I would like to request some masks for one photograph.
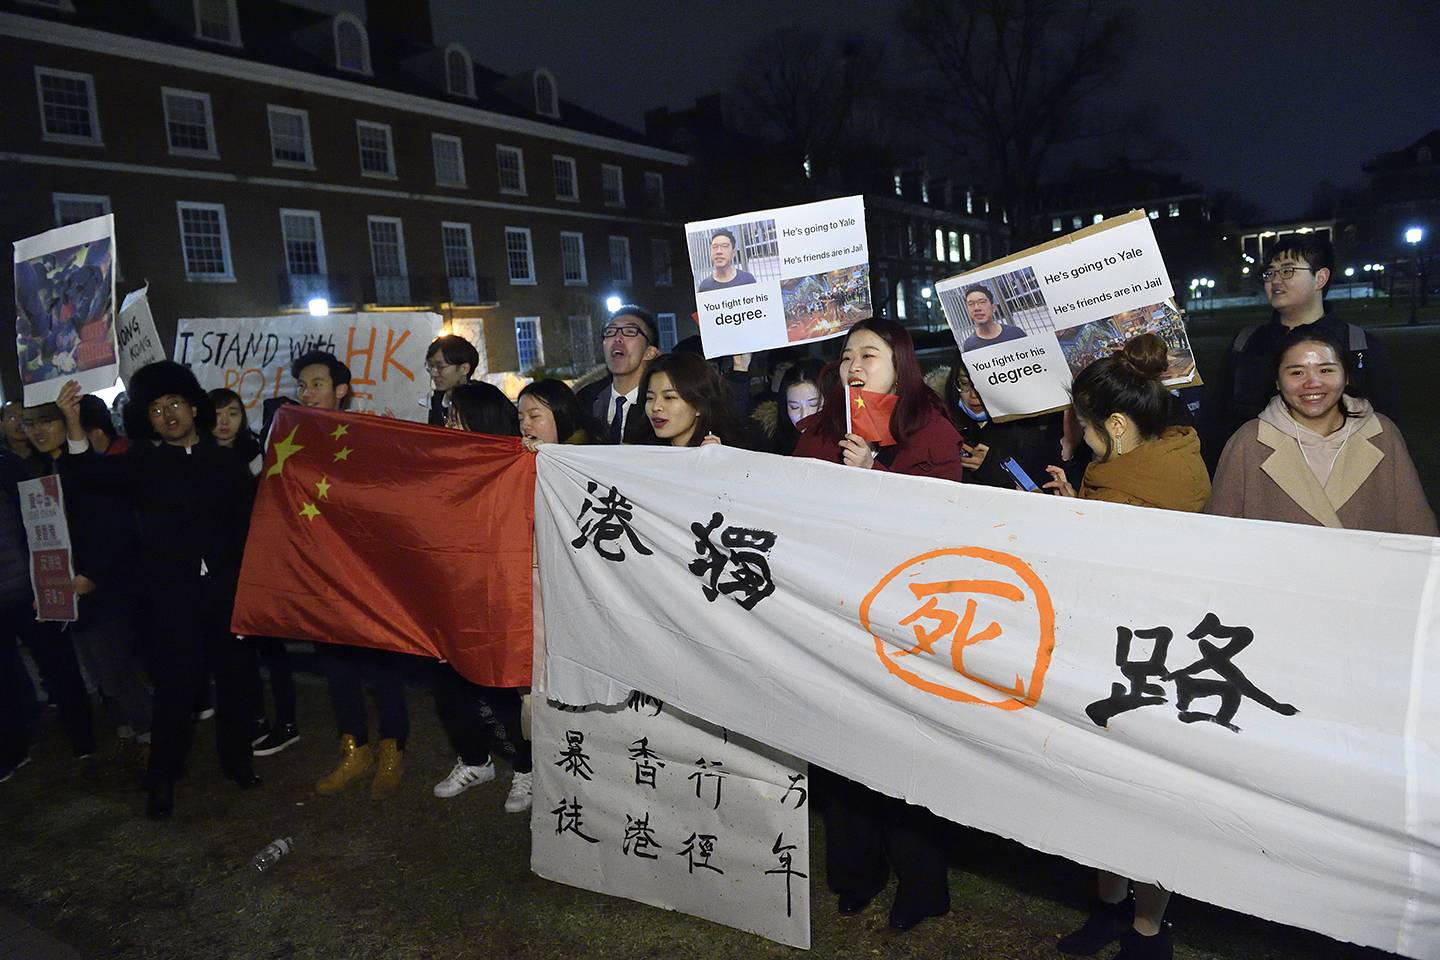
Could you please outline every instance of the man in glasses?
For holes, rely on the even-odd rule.
[[[1257,416],[1276,392],[1275,375],[1276,349],[1291,329],[1313,322],[1327,329],[1348,346],[1349,386],[1346,392],[1369,399],[1377,411],[1395,419],[1399,387],[1388,354],[1379,339],[1358,326],[1344,322],[1328,309],[1324,299],[1334,275],[1334,250],[1329,240],[1313,233],[1288,236],[1269,250],[1259,278],[1273,311],[1270,322],[1241,329],[1223,360],[1219,375],[1209,380],[1200,423],[1205,456],[1212,472],[1228,439],[1241,425]]]
[[[642,411],[637,411],[639,388],[649,364],[660,355],[657,324],[652,313],[636,305],[624,305],[615,312],[602,332],[602,349],[609,376],[580,390],[577,397],[583,409],[590,413],[600,428],[600,434],[609,443],[635,443],[643,439],[650,426]]]
[[[454,387],[470,380],[479,367],[479,354],[477,348],[467,340],[457,335],[447,335],[435,339],[427,350],[426,369],[431,378],[434,391],[431,397],[428,422],[432,425],[445,426],[447,417],[449,391]]]

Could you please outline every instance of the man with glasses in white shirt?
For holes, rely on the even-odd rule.
[[[651,428],[642,411],[638,413],[639,389],[649,364],[660,354],[657,324],[653,314],[638,305],[626,304],[616,310],[602,332],[603,359],[610,376],[580,389],[577,397],[583,409],[590,413],[599,429],[599,435],[608,443],[632,443],[640,441]]]

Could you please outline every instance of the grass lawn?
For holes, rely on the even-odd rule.
[[[153,825],[142,817],[143,795],[128,777],[104,765],[96,779],[86,779],[68,754],[52,715],[44,719],[33,762],[0,788],[0,903],[92,957],[262,960],[286,958],[544,958],[548,959],[800,957],[805,954],[713,923],[540,880],[528,870],[529,820],[501,812],[509,775],[444,802],[429,793],[452,763],[426,691],[411,687],[413,734],[405,787],[388,801],[371,802],[361,786],[337,797],[318,798],[311,787],[332,759],[331,722],[323,685],[301,675],[301,744],[256,764],[266,784],[243,795],[218,775],[210,723],[201,723],[190,776],[179,785],[175,820]],[[977,832],[955,831],[951,914],[896,937],[885,927],[890,890],[858,917],[839,917],[824,884],[823,832],[812,817],[813,957],[1055,960],[1054,939],[1080,922],[1091,874],[1077,866]],[[1177,897],[1171,909],[1180,959],[1373,960],[1386,955]],[[248,869],[248,860],[272,838],[293,835],[297,849],[263,876]]]

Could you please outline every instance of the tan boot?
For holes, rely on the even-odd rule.
[[[376,772],[371,786],[370,795],[372,799],[383,799],[396,791],[400,784],[404,770],[404,754],[395,739],[382,739],[379,746],[379,755]]]
[[[352,782],[370,772],[375,767],[375,754],[369,744],[357,745],[353,735],[345,734],[341,736],[340,751],[341,756],[339,764],[316,784],[316,792],[322,794],[332,794],[341,790]]]

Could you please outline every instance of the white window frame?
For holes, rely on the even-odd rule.
[[[170,155],[179,156],[218,159],[219,155],[213,111],[209,94],[204,92],[172,87],[161,87],[166,145]],[[200,149],[188,147],[178,147],[172,142],[170,129],[171,113],[170,99],[172,96],[199,100],[203,105],[208,149]]]
[[[96,146],[104,146],[100,123],[95,81],[92,74],[38,66],[34,67],[37,98],[42,135],[42,139],[46,142]],[[92,129],[92,136],[84,137],[71,134],[53,133],[47,129],[45,121],[44,96],[42,82],[42,76],[50,76],[62,79],[83,80],[86,84],[88,96],[88,107]]]
[[[654,286],[659,287],[669,287],[673,285],[673,251],[669,241],[661,238],[652,238],[650,242],[652,271],[654,275]],[[656,254],[660,250],[664,251],[667,275],[662,275],[658,268],[659,264]]]
[[[297,169],[315,170],[313,148],[307,110],[267,103],[267,129],[270,135],[270,150],[272,166]],[[305,161],[299,161],[277,158],[275,134],[271,118],[277,114],[300,118],[303,134]]]
[[[239,48],[243,45],[241,40],[236,0],[224,0],[228,10],[229,39],[219,39],[204,35],[201,29],[201,21],[200,6],[203,0],[194,0],[193,6],[195,25],[195,38],[202,41],[222,44]]]
[[[474,74],[473,59],[466,48],[456,43],[451,43],[444,48],[443,64],[446,92],[451,95],[472,99],[476,97]],[[462,57],[465,63],[466,82],[464,89],[457,90],[452,86],[450,66],[452,54],[457,54]]]
[[[52,194],[52,207],[55,217],[55,223],[57,227],[62,226],[62,218],[60,214],[61,204],[65,202],[80,203],[98,203],[102,208],[101,216],[111,213],[111,203],[109,195],[98,195],[57,192]]]
[[[467,280],[475,286],[475,299],[479,300],[479,280],[476,267],[474,242],[472,225],[467,222],[442,221],[441,228],[442,262],[444,266],[447,284],[455,280]],[[464,277],[457,277],[450,272],[450,261],[446,245],[446,230],[464,231],[469,275]],[[456,302],[452,286],[449,299]]]
[[[511,285],[536,285],[535,264],[533,241],[531,229],[527,227],[519,227],[505,226],[504,231],[504,247],[507,279]],[[528,270],[528,277],[514,278],[510,269],[510,239],[512,235],[524,237]]]
[[[580,198],[577,163],[573,157],[561,155],[552,155],[552,178],[555,184],[555,199],[570,202],[578,202]],[[565,165],[569,167],[571,184],[573,188],[573,193],[569,195],[560,193],[559,188],[560,179],[554,176],[555,170],[558,165]]]
[[[537,316],[515,317],[515,335],[517,358],[517,371],[522,373],[527,369],[544,366],[544,357],[543,338],[541,326],[541,318]],[[520,346],[520,331],[522,324],[533,325],[535,349],[535,355],[531,364],[527,365],[522,362]]]
[[[524,196],[528,194],[524,162],[523,148],[497,144],[496,150],[497,168],[497,177],[499,192],[505,195]],[[503,157],[512,156],[516,159],[519,179],[519,188],[506,187],[504,180],[505,167]]]
[[[678,340],[677,318],[675,313],[660,313],[656,315],[657,325],[657,333],[660,341],[657,347],[663,352],[668,352],[673,349]]]
[[[631,258],[629,238],[624,236],[610,235],[608,239],[608,247],[610,256],[611,280],[616,286],[628,286],[633,284],[633,264]],[[618,274],[616,268],[617,264],[616,255],[617,250],[623,251],[621,261],[624,267],[624,277]]]
[[[456,136],[432,132],[431,136],[432,144],[432,157],[435,173],[435,181],[438,186],[461,188],[467,187],[467,179],[464,158],[463,140]],[[440,151],[438,146],[442,143],[453,144],[456,152],[456,159],[459,175],[458,180],[451,181],[441,179]]]
[[[392,180],[397,179],[396,162],[392,129],[389,124],[356,119],[357,153],[361,175],[367,177]],[[366,170],[364,160],[364,150],[360,134],[362,128],[370,128],[374,130],[383,130],[386,139],[388,172],[382,172]]]
[[[562,275],[564,286],[583,286],[588,285],[588,271],[585,254],[584,237],[582,233],[570,231],[560,231],[560,240]],[[568,270],[566,260],[566,240],[574,240],[578,246],[579,277],[572,277]]]
[[[567,319],[572,369],[577,370],[594,366],[597,362],[595,347],[597,338],[594,333],[592,317],[588,314],[572,314]]]
[[[664,178],[662,173],[647,170],[644,175],[646,202],[653,205],[654,210],[662,212],[666,209],[666,203],[664,183]]]
[[[602,164],[602,194],[605,206],[623,208],[625,204],[624,188],[623,167],[612,164]],[[615,180],[616,194],[615,200],[611,198],[609,175],[613,171]]]
[[[315,230],[316,254],[318,271],[314,276],[327,276],[328,272],[324,243],[322,219],[320,211],[288,208],[281,208],[279,212],[282,241],[282,258],[286,268],[287,276],[312,276],[311,274],[296,274],[291,272],[288,254],[289,237],[287,236],[285,223],[287,217],[312,219]]]
[[[223,204],[182,201],[177,201],[176,206],[182,257],[182,265],[188,282],[214,282],[218,283],[235,282],[235,278],[225,208]],[[186,209],[211,211],[218,213],[222,256],[225,268],[223,273],[192,273],[186,254],[184,220],[183,213]]]
[[[559,103],[558,86],[553,75],[547,70],[542,68],[535,71],[532,81],[535,109],[538,114],[554,118],[559,118]],[[548,109],[542,104],[540,96],[540,82],[542,78],[548,81],[551,99]]]
[[[409,293],[408,261],[403,230],[403,222],[401,218],[368,214],[366,220],[367,230],[367,244],[369,251],[371,274],[375,281],[377,302],[383,302],[379,288],[382,276],[379,272],[372,230],[372,225],[378,223],[394,224],[395,228],[400,273],[383,275],[387,277],[393,276],[403,278],[406,282],[406,292]],[[403,299],[414,299],[408,296]]]
[[[335,15],[332,21],[332,37],[334,49],[334,59],[336,68],[343,71],[368,75],[372,75],[372,68],[368,33],[363,22],[353,14],[341,12]],[[357,68],[342,64],[339,37],[341,23],[352,24],[358,31],[361,42],[361,66]]]

